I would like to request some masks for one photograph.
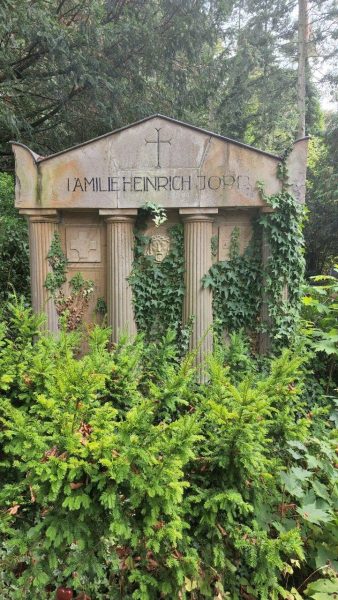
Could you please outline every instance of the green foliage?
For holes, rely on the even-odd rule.
[[[57,151],[157,112],[198,124],[232,137],[278,152],[293,139],[297,121],[296,94],[296,2],[244,0],[239,3],[232,0],[187,0],[183,3],[173,0],[154,0],[150,3],[141,1],[84,0],[80,3],[75,0],[2,0],[0,10],[0,160],[6,167],[13,162],[8,141],[13,138],[34,146],[42,154]],[[321,55],[322,46],[328,43],[336,14],[333,0],[321,0],[322,13],[312,18],[312,43],[316,40],[316,53],[311,54]],[[316,125],[316,109],[318,102],[309,80],[307,120],[311,134]],[[328,69],[326,60],[325,77],[334,84],[334,69]],[[332,48],[326,48],[326,59],[333,58]],[[83,128],[83,115],[87,117]]]
[[[338,257],[338,175],[337,169],[338,157],[338,114],[332,114],[326,121],[324,129],[309,142],[309,154],[308,161],[306,202],[309,212],[304,231],[306,243],[306,251],[307,271],[309,275],[315,275],[319,273],[327,273]]]
[[[278,194],[268,197],[263,193],[264,200],[273,208],[274,212],[261,215],[258,221],[263,229],[264,243],[269,248],[267,264],[264,269],[264,291],[266,299],[269,322],[265,325],[277,348],[289,343],[295,334],[295,330],[299,322],[301,289],[303,283],[305,263],[304,258],[304,241],[302,231],[302,225],[304,213],[304,209],[283,186],[283,190]]]
[[[0,305],[7,299],[9,294],[15,289],[18,294],[23,294],[29,297],[29,268],[28,245],[28,230],[26,220],[20,216],[14,206],[14,183],[13,178],[10,174],[0,172]]]
[[[150,214],[154,223],[155,223],[156,228],[167,221],[167,217],[166,210],[161,206],[156,203],[152,202],[146,202],[141,208],[140,213],[144,212],[146,214]]]
[[[250,354],[251,350],[249,341],[242,329],[238,332],[229,333],[229,341],[225,344],[215,344],[214,354],[219,357],[223,364],[229,367],[229,377],[231,378],[232,384],[238,382],[249,373],[256,370],[256,362]]]
[[[337,514],[338,492],[337,457],[335,449],[337,442],[337,430],[329,420],[322,419],[320,412],[315,410],[311,418],[314,422],[310,430],[311,434],[302,442],[296,440],[288,442],[287,447],[292,464],[281,476],[284,493],[283,503],[281,507],[281,521],[278,526],[280,531],[285,531],[296,524],[301,528],[302,537],[306,542],[306,560],[310,573],[309,580],[319,574],[328,577],[336,577],[338,572],[338,525]],[[306,590],[306,597],[321,598],[321,596],[311,595],[312,592],[329,591],[329,580],[325,579],[310,584]],[[322,438],[314,436],[319,425]],[[337,578],[335,583],[337,591]],[[303,582],[301,588],[305,587]]]
[[[337,361],[338,355],[338,305],[337,301],[338,289],[338,282],[337,278],[326,275],[321,276],[315,276],[310,279],[314,285],[309,285],[305,290],[306,295],[302,297],[304,324],[303,332],[308,336],[311,341],[311,347],[317,353],[322,352],[329,356],[334,355]]]
[[[264,200],[273,208],[274,212],[261,215],[255,225],[252,239],[243,256],[240,256],[238,240],[239,232],[235,227],[232,233],[228,260],[215,263],[203,279],[204,286],[213,289],[213,308],[215,329],[219,337],[223,336],[225,330],[238,333],[241,329],[252,335],[261,331],[267,331],[272,338],[275,348],[281,347],[294,337],[299,318],[301,289],[303,281],[304,267],[302,225],[303,209],[290,194],[283,189],[280,193],[270,197],[263,195]],[[264,324],[261,319],[262,295],[267,305],[268,319]],[[269,250],[266,265],[262,265],[262,242]],[[284,170],[282,162],[279,169]],[[287,288],[287,297],[284,296]],[[286,177],[282,171],[281,176]]]
[[[160,384],[144,373],[148,394],[143,396],[139,383],[143,345],[140,341],[132,345],[122,341],[111,355],[107,350],[109,331],[93,329],[88,340],[90,351],[81,361],[74,358],[79,337],[62,333],[58,339],[39,335],[32,350],[33,336],[25,343],[3,339],[0,356],[2,389],[1,408],[1,499],[2,515],[1,526],[3,542],[2,565],[10,573],[1,591],[2,597],[27,598],[31,595],[42,599],[54,597],[56,585],[65,583],[96,598],[120,598],[121,588],[125,598],[158,598],[161,593],[174,598],[184,583],[184,577],[191,577],[197,570],[197,555],[189,540],[187,518],[183,510],[183,496],[187,483],[184,467],[193,458],[198,429],[195,415],[187,413],[175,418],[162,418],[162,405],[172,416],[175,410],[167,400],[186,395],[192,377],[187,370],[177,369],[175,387],[172,382],[173,370],[162,361],[162,375]],[[20,377],[12,371],[20,367]],[[24,320],[32,319],[26,314]]]
[[[49,291],[55,303],[56,310],[61,326],[70,331],[77,329],[82,323],[84,313],[88,305],[89,299],[94,290],[94,282],[91,280],[85,280],[80,272],[76,273],[68,282],[70,293],[65,296],[64,285],[67,281],[67,271],[68,261],[62,249],[61,240],[59,233],[55,231],[47,257],[52,271],[47,274],[45,282],[45,286]]]
[[[224,11],[223,6],[208,8],[203,0],[187,0],[182,7],[176,0],[155,0],[151,3],[141,1],[116,3],[111,0],[58,0],[52,3],[41,0],[3,0],[0,9],[0,117],[1,160],[6,166],[12,159],[8,141],[15,138],[33,145],[43,154],[75,144],[159,111],[188,120],[207,121],[207,99],[211,92],[205,84],[206,70],[213,58],[213,47]],[[82,125],[86,115],[86,127]]]
[[[251,373],[236,385],[232,384],[228,372],[217,359],[212,359],[210,365],[210,382],[205,388],[205,392],[196,409],[200,412],[203,425],[200,460],[200,468],[193,474],[192,479],[190,502],[204,563],[206,567],[206,581],[214,581],[214,573],[218,574],[225,592],[234,599],[249,597],[265,599],[277,598],[280,591],[280,574],[292,559],[303,559],[302,540],[296,527],[279,535],[274,522],[281,499],[277,474],[281,471],[283,462],[275,445],[282,431],[287,436],[293,418],[289,412],[287,425],[285,421],[286,409],[282,398],[290,398],[289,385],[291,379],[297,377],[301,360],[289,356],[283,357],[273,364],[270,375],[265,379]],[[297,403],[297,391],[287,403],[289,407]],[[278,402],[284,406],[279,414]],[[278,435],[276,429],[278,423]]]
[[[67,279],[66,275],[67,271],[68,261],[62,249],[60,234],[55,231],[49,251],[47,255],[48,261],[53,272],[48,273],[45,282],[45,287],[54,295],[59,292],[60,289]]]
[[[182,311],[184,295],[184,262],[183,229],[181,225],[175,225],[168,230],[171,240],[170,250],[162,262],[158,263],[153,255],[147,255],[145,252],[150,241],[149,237],[142,234],[140,230],[136,232],[133,270],[129,280],[132,286],[133,292],[135,316],[138,330],[144,334],[146,340],[160,339],[169,328],[175,330],[179,336],[182,331]]]
[[[123,339],[110,351],[109,346],[110,331],[95,326],[87,336],[88,354],[76,359],[82,339],[78,332],[61,332],[58,338],[42,333],[39,321],[22,302],[12,302],[0,329],[0,515],[1,542],[0,596],[6,600],[24,600],[32,597],[51,600],[60,584],[98,600],[127,598],[142,600],[172,599],[265,600],[320,598],[319,593],[329,593],[337,579],[337,476],[336,461],[337,431],[325,406],[308,418],[302,402],[306,356],[286,349],[278,359],[266,361],[263,372],[247,355],[245,341],[234,335],[229,348],[219,349],[209,363],[210,382],[196,389],[191,355],[181,359],[174,343],[176,332],[169,332],[157,343]]]
[[[313,583],[309,584],[306,591],[306,595],[314,600],[330,600],[334,599],[337,594],[337,579],[332,579],[330,580],[320,580]]]
[[[203,279],[203,286],[212,288],[213,294],[213,313],[216,333],[222,338],[225,329],[232,332],[244,329],[249,332],[255,330],[258,324],[259,313],[261,304],[261,265],[259,232],[256,230],[252,239],[243,256],[239,255],[239,230],[235,227],[231,235],[229,259],[214,264]]]
[[[315,276],[311,278],[312,285],[308,285],[304,290],[305,294],[302,298],[303,309],[302,312],[303,322],[302,333],[306,336],[308,345],[314,354],[313,367],[318,379],[326,393],[333,392],[338,385],[338,305],[337,301],[338,287],[338,280],[334,277],[324,275],[322,276]]]

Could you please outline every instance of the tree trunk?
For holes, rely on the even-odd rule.
[[[308,0],[298,0],[298,76],[297,89],[298,111],[298,126],[297,137],[301,138],[305,136],[306,95],[306,72],[308,48],[309,29],[308,22]]]

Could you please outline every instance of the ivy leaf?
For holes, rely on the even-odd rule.
[[[202,282],[204,288],[211,287],[213,286],[214,282],[213,278],[209,275],[205,275]]]
[[[331,600],[335,597],[333,596],[338,594],[338,579],[332,580],[321,579],[309,584],[305,591],[307,595],[315,600]]]
[[[290,472],[299,480],[302,481],[306,481],[312,474],[312,472],[307,470],[300,467],[293,467]]]
[[[312,481],[312,487],[316,495],[320,497],[329,502],[330,502],[330,496],[329,494],[326,486],[317,480]]]
[[[289,473],[281,473],[280,477],[282,482],[289,494],[295,496],[299,498],[303,496],[304,492],[302,488],[298,479],[291,472]]]
[[[296,509],[298,513],[305,520],[309,522],[314,524],[318,524],[328,522],[332,520],[332,515],[328,512],[322,509],[316,507],[315,503],[311,504],[306,504],[301,506]]]

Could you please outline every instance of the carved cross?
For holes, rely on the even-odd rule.
[[[76,237],[72,238],[70,244],[70,249],[78,253],[79,260],[83,261],[89,257],[90,251],[97,251],[97,240],[89,238],[87,231],[79,231]]]
[[[171,139],[169,140],[161,140],[160,137],[160,132],[161,128],[155,128],[157,132],[157,139],[155,140],[149,140],[145,139],[145,143],[148,144],[157,144],[157,167],[159,168],[161,167],[160,162],[160,145],[163,144],[167,144],[171,145]]]

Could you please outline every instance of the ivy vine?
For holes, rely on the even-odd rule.
[[[61,240],[59,233],[55,231],[47,257],[51,270],[46,277],[45,286],[53,298],[60,325],[64,327],[69,331],[75,330],[81,325],[86,308],[87,309],[90,297],[94,290],[94,282],[90,280],[85,280],[79,271],[69,280],[70,295],[66,295],[64,291],[64,285],[67,280],[67,275],[68,261],[62,249]]]
[[[304,254],[304,240],[302,232],[302,228],[304,217],[304,207],[296,201],[283,185],[282,191],[275,195],[267,196],[262,192],[264,200],[273,208],[275,212],[262,214],[259,221],[270,249],[269,256],[264,271],[264,290],[266,297],[269,319],[268,329],[275,347],[285,345],[294,335],[299,320],[301,303],[302,287],[304,280],[305,263]],[[286,295],[283,290],[287,290]]]
[[[55,231],[49,251],[47,255],[48,262],[52,270],[52,271],[48,273],[44,284],[47,290],[54,296],[66,281],[67,277],[66,278],[68,263],[68,261],[62,249],[61,240],[59,233]]]
[[[304,264],[302,226],[304,209],[288,191],[286,166],[284,160],[278,168],[278,174],[282,181],[282,190],[277,194],[270,196],[265,195],[262,185],[259,185],[262,198],[274,210],[270,213],[261,214],[253,224],[253,236],[243,255],[239,252],[239,229],[235,227],[231,236],[229,259],[215,263],[202,280],[203,285],[212,289],[213,301],[214,330],[220,339],[226,331],[232,333],[244,330],[256,344],[257,334],[266,331],[270,334],[273,350],[287,344],[294,335],[298,321],[300,309],[300,297],[304,274]],[[184,332],[181,319],[184,294],[184,268],[183,231],[181,225],[170,228],[171,242],[170,252],[161,263],[156,262],[154,257],[146,255],[146,249],[151,239],[137,230],[136,235],[134,267],[130,279],[133,290],[135,315],[138,328],[149,341],[159,339],[169,329],[174,329],[183,340]],[[142,218],[152,215],[156,226],[165,219],[165,211],[156,205],[143,206]],[[264,266],[262,262],[262,236],[269,247],[269,256]],[[263,296],[267,306],[268,320],[264,323],[261,316]],[[217,249],[217,239],[213,235],[210,252],[215,256]]]
[[[183,226],[175,225],[167,230],[171,240],[170,249],[167,255],[162,262],[156,262],[154,256],[146,254],[147,245],[151,242],[151,237],[144,235],[140,230],[136,230],[135,237],[134,260],[133,269],[129,280],[132,287],[135,317],[138,330],[144,334],[147,341],[159,339],[170,329],[175,331],[180,340],[184,334],[182,323],[182,312],[185,289],[184,282],[184,255]]]
[[[272,349],[277,349],[290,342],[296,331],[300,313],[300,300],[305,266],[302,227],[304,215],[304,209],[290,193],[287,188],[287,174],[284,161],[279,167],[278,173],[282,180],[282,190],[277,194],[270,196],[265,195],[261,184],[260,189],[263,200],[272,208],[274,212],[261,214],[254,225],[253,237],[243,256],[239,255],[239,231],[234,228],[231,238],[229,260],[216,262],[203,279],[203,286],[212,288],[213,298],[214,328],[219,337],[223,336],[225,331],[230,333],[245,330],[251,337],[260,332],[268,332],[272,343]],[[262,235],[269,247],[269,256],[265,265],[262,264]],[[264,294],[267,305],[268,322],[262,322],[261,316],[262,298]]]
[[[241,257],[239,249],[239,227],[234,227],[231,235],[229,251],[229,259],[215,263],[204,277],[203,282],[204,287],[210,287],[213,292],[213,306],[214,328],[217,335],[222,338],[224,331],[233,332],[243,329],[252,333],[257,331],[262,298],[261,233],[256,224],[253,236],[248,247]]]

